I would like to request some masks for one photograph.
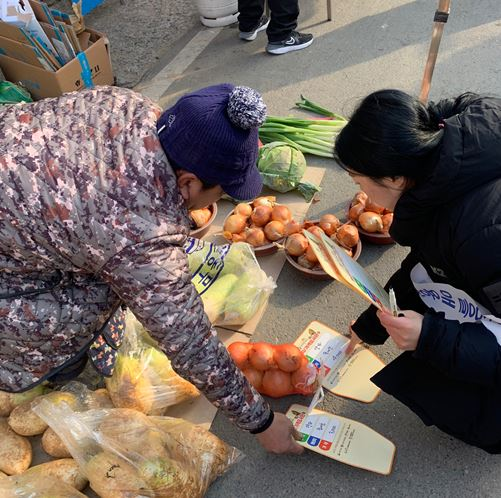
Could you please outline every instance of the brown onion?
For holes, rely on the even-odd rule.
[[[362,191],[360,191],[356,193],[353,199],[353,204],[358,203],[365,205],[368,199],[368,195],[364,192]]]
[[[340,227],[336,233],[332,238],[345,248],[350,249],[359,243],[359,233],[357,229],[354,225],[349,224],[345,224]]]
[[[252,368],[247,368],[242,370],[242,372],[247,379],[250,383],[256,390],[260,391],[262,387],[262,381],[264,373],[265,372]]]
[[[267,238],[271,241],[277,241],[285,236],[285,227],[283,223],[279,221],[271,221],[264,227],[264,232]]]
[[[276,201],[276,197],[272,196],[266,196],[262,197],[259,197],[255,199],[252,203],[254,207],[262,206],[266,206],[271,208],[275,205]]]
[[[364,212],[365,206],[364,204],[360,203],[356,203],[351,206],[349,210],[348,216],[349,220],[353,222],[357,222],[359,217],[362,212]]]
[[[240,242],[246,242],[246,234],[245,232],[241,232],[243,233],[233,234],[231,239],[233,243]]]
[[[267,243],[267,241],[263,229],[258,227],[253,228],[246,229],[246,242],[254,247],[258,247],[263,245]]]
[[[301,224],[294,220],[290,220],[285,226],[285,234],[288,236],[293,234],[298,233],[301,231]]]
[[[246,203],[241,203],[236,206],[234,210],[234,214],[238,214],[246,217],[246,218],[250,217],[251,214],[253,209],[251,205]]]
[[[323,234],[325,233],[323,229],[316,225],[315,225],[308,228],[307,231],[311,233],[317,237],[321,239]]]
[[[270,221],[271,217],[272,208],[268,206],[261,205],[256,207],[253,211],[251,215],[251,219],[253,223],[257,226],[264,226]]]
[[[362,229],[370,233],[381,232],[383,229],[383,223],[382,219],[380,215],[374,212],[369,211],[365,211],[365,212],[361,214],[358,221]]]
[[[285,243],[285,251],[292,256],[300,256],[304,254],[309,245],[308,241],[304,235],[297,233],[292,235],[288,237]]]
[[[390,212],[388,213],[387,213],[382,216],[383,228],[383,232],[388,232],[393,221],[393,214],[394,213]]]
[[[329,236],[336,232],[341,224],[339,220],[335,215],[331,214],[324,214],[320,219],[319,225],[321,229],[325,232],[325,234]]]
[[[311,263],[310,260],[309,262],[305,255],[301,255],[297,260],[297,263],[301,266],[308,269],[313,269],[315,265],[315,263]]]
[[[203,209],[199,209],[190,211],[190,215],[193,220],[198,228],[202,227],[204,225],[208,222],[212,215],[212,212],[207,208],[201,208]]]
[[[224,232],[228,232],[232,234],[241,232],[245,229],[246,225],[246,219],[244,216],[237,214],[233,214],[228,217],[225,222],[223,228]]]
[[[279,221],[285,224],[289,222],[292,218],[292,214],[288,207],[284,205],[277,205],[273,207],[271,214],[271,220],[275,221]]]
[[[381,214],[385,211],[384,207],[378,204],[377,204],[370,199],[368,198],[366,203],[365,204],[365,211],[374,213]]]
[[[308,247],[305,252],[305,256],[307,260],[311,263],[315,264],[318,263],[318,259],[313,250],[311,246],[308,246]]]
[[[278,369],[266,370],[262,380],[262,392],[267,395],[276,398],[292,394],[293,390],[291,382],[291,374]]]

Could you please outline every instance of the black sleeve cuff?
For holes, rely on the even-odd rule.
[[[255,429],[250,431],[251,434],[258,434],[263,432],[269,428],[273,422],[274,418],[274,414],[273,410],[270,409],[270,414],[268,418],[265,423],[261,426]]]

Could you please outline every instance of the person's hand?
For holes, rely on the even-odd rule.
[[[423,319],[423,315],[420,314],[411,310],[400,311],[400,316],[396,317],[388,312],[378,311],[377,314],[381,324],[384,327],[399,349],[406,351],[414,351],[417,346],[421,332]]]
[[[268,452],[279,454],[287,453],[294,454],[300,454],[304,451],[303,447],[296,443],[295,439],[299,439],[300,437],[298,431],[294,428],[292,423],[284,414],[275,412],[273,421],[270,427],[263,432],[256,435],[259,442]]]
[[[347,356],[351,354],[354,350],[356,346],[362,342],[361,340],[352,328],[352,327],[355,322],[355,320],[351,321],[349,329],[351,334],[350,341],[346,350],[345,349],[345,353]]]

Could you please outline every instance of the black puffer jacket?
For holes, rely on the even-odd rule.
[[[397,202],[391,234],[400,245],[410,246],[411,251],[399,270],[386,285],[395,289],[399,307],[425,313],[418,349],[401,355],[372,379],[378,386],[404,403],[419,415],[427,425],[433,425],[469,443],[494,453],[501,453],[501,349],[494,335],[480,323],[463,323],[445,319],[443,314],[427,308],[419,297],[410,280],[410,271],[418,262],[423,265],[434,282],[448,284],[465,292],[497,317],[501,317],[501,99],[482,98],[469,105],[465,111],[446,120],[442,144],[435,158],[436,168],[428,180],[406,192]],[[382,344],[389,336],[375,315],[375,308],[371,307],[362,314],[354,325],[354,329],[361,339],[372,344]]]

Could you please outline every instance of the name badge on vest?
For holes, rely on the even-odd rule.
[[[461,323],[482,323],[496,337],[498,344],[501,344],[501,319],[490,314],[490,311],[478,303],[465,292],[450,285],[433,282],[430,277],[425,268],[419,263],[412,270],[410,274],[412,282],[424,304],[438,312],[443,312],[446,319],[459,321]]]

